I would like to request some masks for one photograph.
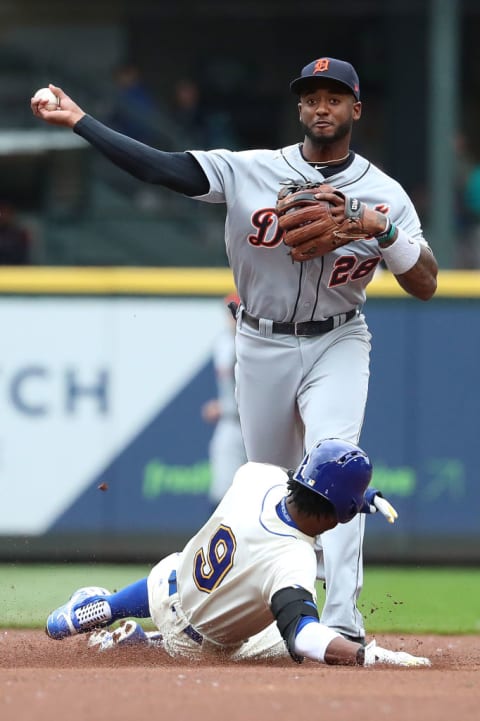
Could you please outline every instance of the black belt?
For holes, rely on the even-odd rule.
[[[272,326],[272,333],[300,336],[314,336],[323,334],[332,330],[347,322],[357,314],[357,309],[355,308],[344,314],[330,317],[322,321],[294,322],[279,322],[273,321]],[[242,314],[242,318],[248,325],[256,330],[259,330],[260,324],[260,320],[244,310]]]
[[[183,633],[184,633],[188,636],[194,641],[200,645],[203,643],[203,636],[197,631],[196,631],[192,625],[189,625],[183,629]],[[177,592],[177,587],[176,570],[174,569],[171,573],[168,579],[169,589],[169,596],[171,596]],[[176,613],[174,605],[171,609]]]

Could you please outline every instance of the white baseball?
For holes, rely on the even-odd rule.
[[[48,110],[52,111],[57,109],[60,101],[58,96],[53,93],[48,87],[38,89],[34,96],[34,99],[48,100],[49,102],[44,107]]]

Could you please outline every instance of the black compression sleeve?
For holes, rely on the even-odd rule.
[[[109,128],[91,116],[85,115],[73,128],[74,132],[82,137],[116,165],[140,180],[150,183],[162,185],[170,189],[184,194],[188,196],[200,196],[206,194],[209,190],[209,181],[200,165],[189,152],[167,152],[158,150],[128,137]]]

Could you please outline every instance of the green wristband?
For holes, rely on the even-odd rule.
[[[388,219],[387,227],[383,233],[379,235],[375,236],[378,243],[381,246],[390,242],[392,239],[396,231],[396,226]]]

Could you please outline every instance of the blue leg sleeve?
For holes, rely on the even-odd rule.
[[[146,577],[130,585],[111,595],[106,597],[111,609],[112,617],[111,623],[117,620],[129,617],[146,618],[150,616],[148,597],[147,579]]]

